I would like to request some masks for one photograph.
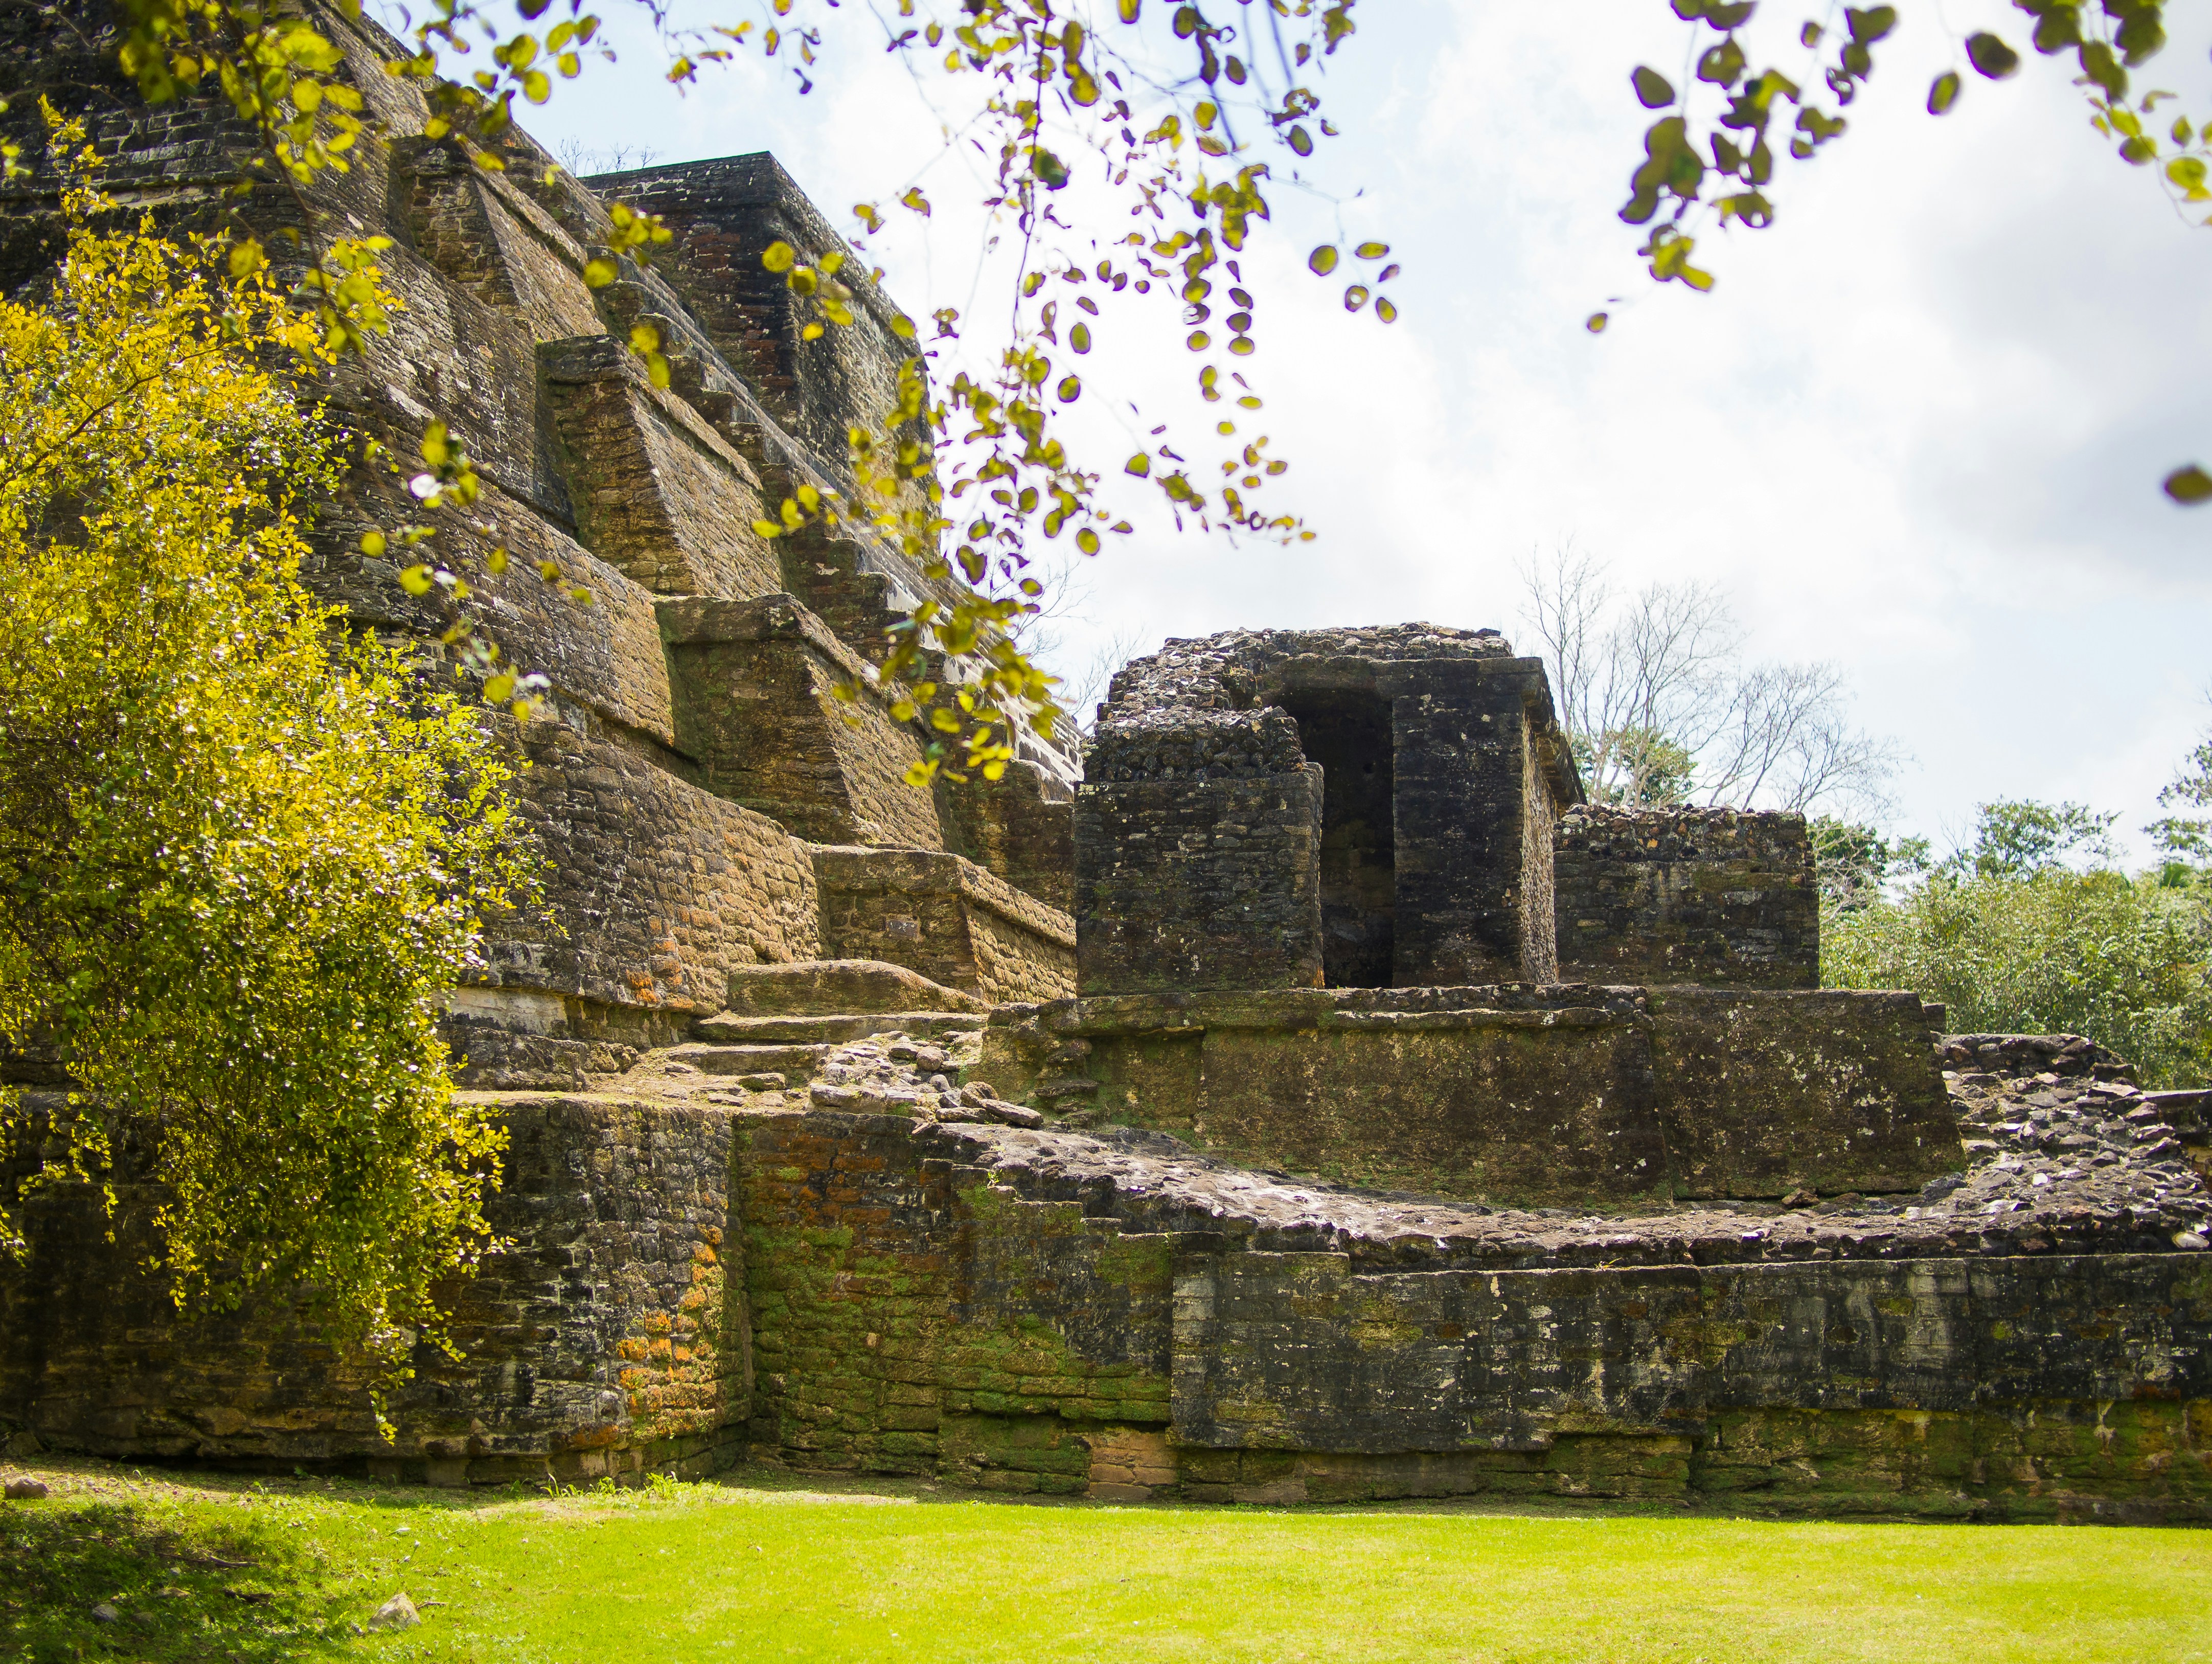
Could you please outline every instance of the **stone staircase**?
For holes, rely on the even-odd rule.
[[[898,1035],[929,1052],[945,1052],[953,1073],[951,1053],[971,1051],[990,1008],[975,996],[931,981],[902,966],[876,961],[828,960],[744,968],[732,973],[726,1010],[694,1023],[687,1042],[650,1054],[645,1067],[659,1074],[690,1072],[733,1079],[733,1084],[750,1091],[786,1090],[800,1095],[838,1049],[875,1036]]]

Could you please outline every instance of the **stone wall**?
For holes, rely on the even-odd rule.
[[[997,782],[976,774],[962,782],[945,782],[938,794],[939,816],[950,847],[1010,884],[1063,912],[1073,912],[1075,890],[1074,791],[1066,781],[1033,762],[1017,758]]]
[[[778,276],[762,267],[761,254],[773,241],[784,240],[810,264],[825,252],[847,252],[843,240],[771,155],[756,154],[593,177],[588,184],[607,196],[664,217],[676,240],[653,257],[726,361],[740,370],[774,416],[836,476],[845,476],[848,429],[854,425],[872,431],[897,401],[898,367],[915,349],[894,327],[902,315],[855,257],[836,274],[854,292],[854,325],[804,338],[812,314]]]
[[[1557,827],[1555,870],[1559,975],[1568,979],[1655,984],[1697,982],[1717,987],[1812,988],[1819,986],[1819,901],[1812,848],[1802,815],[1688,807],[1641,811],[1583,805],[1569,811]]]
[[[1087,992],[1317,986],[1323,975],[1319,870],[1322,782],[1298,752],[1295,724],[1279,710],[1154,728],[1129,723],[1102,733],[1089,745],[1074,814],[1079,983]]]
[[[1754,1493],[1767,1509],[2172,1521],[2212,1518],[2212,1272],[2203,1251],[2152,1251],[2175,1218],[2114,1217],[2055,1252],[2050,1221],[1930,1205],[1878,1215],[1662,1212],[1630,1219],[1503,1212],[1224,1169],[1157,1135],[1069,1133],[833,1111],[728,1111],[601,1095],[510,1094],[493,1101],[514,1140],[493,1222],[516,1242],[458,1295],[464,1365],[433,1361],[398,1406],[398,1442],[377,1442],[359,1376],[294,1316],[260,1309],[224,1322],[178,1323],[137,1268],[153,1191],[125,1170],[118,1241],[108,1245],[88,1191],[49,1190],[32,1208],[33,1260],[0,1270],[0,1432],[123,1457],[351,1467],[448,1484],[713,1467],[742,1451],[804,1468],[925,1474],[1000,1491],[1265,1503],[1463,1494],[1694,1497]]]
[[[980,1069],[1000,1092],[1091,1124],[1121,1124],[1168,1132],[1226,1160],[1334,1181],[1506,1203],[1578,1207],[1701,1197],[1910,1191],[1963,1164],[1957,1130],[1932,1059],[1929,1011],[1912,995],[1851,992],[1755,994],[1516,985],[1496,987],[1091,997],[994,1013]]]
[[[679,749],[697,762],[701,785],[777,822],[794,835],[807,841],[939,849],[944,843],[932,796],[907,784],[907,770],[923,760],[915,725],[896,722],[881,698],[865,690],[851,700],[837,697],[837,688],[868,689],[868,669],[817,618],[787,595],[773,594],[744,602],[693,598],[661,604],[661,629],[669,646]]]
[[[1815,1190],[1904,1191],[1958,1165],[1959,1141],[1929,1052],[1942,1008],[1925,1005],[1917,994],[1850,990],[1738,992],[1696,987],[1668,987],[1648,991],[1654,1090],[1677,1198],[1777,1194],[1793,1180]]]
[[[1561,981],[1557,949],[1554,842],[1557,822],[1553,794],[1544,787],[1543,762],[1534,725],[1523,724],[1522,884],[1520,898],[1523,975],[1528,981],[1543,985]]]
[[[503,1186],[489,1199],[487,1219],[512,1245],[447,1290],[459,1361],[423,1346],[412,1360],[417,1375],[392,1398],[393,1441],[378,1436],[362,1360],[332,1345],[303,1309],[261,1301],[229,1317],[180,1320],[162,1281],[145,1270],[161,1188],[146,1179],[142,1142],[124,1140],[112,1230],[88,1187],[62,1186],[36,1191],[22,1206],[31,1253],[24,1262],[0,1262],[0,1425],[32,1432],[48,1448],[137,1459],[204,1461],[279,1468],[331,1467],[441,1485],[556,1478],[571,1484],[653,1467],[699,1473],[727,1464],[750,1404],[750,1341],[738,1246],[730,1240],[730,1118],[726,1111],[553,1096],[507,1099],[497,1117],[509,1135]],[[28,1150],[5,1175],[12,1187],[32,1157]]]
[[[580,533],[588,548],[647,589],[661,593],[746,596],[777,591],[781,576],[777,552],[753,527],[766,509],[761,482],[742,454],[686,402],[652,386],[629,343],[603,332],[538,343],[538,356]]]
[[[491,987],[549,991],[592,1009],[574,1013],[586,1030],[602,1027],[630,1043],[668,1043],[695,1017],[722,1009],[729,970],[740,965],[819,957],[817,900],[811,860],[778,824],[693,786],[624,749],[551,721],[525,728],[520,744],[529,766],[517,778],[518,811],[549,859],[544,911],[491,922],[486,981]]]
[[[2200,1254],[2166,1254],[1508,1268],[1426,1265],[1419,1232],[1333,1248],[1275,1246],[1271,1235],[1328,1238],[1324,1224],[1277,1233],[1057,1155],[1048,1136],[823,1113],[755,1124],[744,1156],[750,1293],[760,1373],[753,1448],[800,1467],[937,1474],[1003,1491],[1268,1503],[1448,1494],[1696,1497],[1756,1493],[1765,1508],[2005,1518],[2204,1519],[2212,1509],[2212,1278]]]
[[[1293,987],[1320,978],[1330,986],[1447,986],[1540,976],[1551,968],[1551,934],[1541,926],[1550,878],[1548,828],[1558,807],[1580,800],[1580,786],[1553,711],[1541,661],[1517,658],[1498,635],[1415,624],[1371,629],[1231,633],[1198,641],[1175,641],[1116,676],[1090,747],[1077,816],[1077,914],[1085,948],[1085,991]],[[1308,853],[1294,781],[1302,768],[1314,767],[1316,830]]]
[[[817,846],[811,850],[819,901],[823,955],[829,958],[877,961],[904,966],[939,984],[974,994],[988,1002],[1063,998],[1073,990],[1075,940],[1072,920],[960,857],[923,851]]]
[[[948,1474],[994,1490],[1079,1492],[1089,1484],[1086,1435],[1104,1427],[1164,1426],[1169,1418],[1170,1238],[1088,1218],[1079,1203],[1024,1199],[994,1187],[974,1151],[924,1138],[902,1117],[817,1114],[755,1123],[743,1154],[749,1302],[757,1314],[755,1448],[805,1467]]]

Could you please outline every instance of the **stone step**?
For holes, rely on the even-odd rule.
[[[829,1042],[770,1044],[717,1044],[694,1042],[671,1048],[660,1055],[672,1062],[687,1064],[706,1074],[733,1076],[781,1073],[794,1083],[810,1079],[834,1048]]]
[[[840,1016],[856,1013],[948,1012],[988,1012],[988,1003],[963,991],[934,982],[906,967],[890,963],[862,960],[830,960],[743,967],[730,973],[727,993],[729,1015],[749,1017]]]
[[[984,1021],[981,1012],[914,1011],[872,1013],[804,1016],[741,1016],[726,1012],[701,1019],[692,1026],[695,1040],[715,1044],[800,1046],[846,1043],[875,1035],[901,1032],[927,1040],[981,1029]]]

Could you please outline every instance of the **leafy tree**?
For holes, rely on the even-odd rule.
[[[374,639],[351,639],[300,584],[301,503],[334,489],[339,458],[332,438],[259,360],[282,352],[301,320],[259,274],[210,276],[221,249],[90,229],[99,201],[80,185],[64,200],[73,228],[50,304],[0,304],[0,1030],[8,1050],[52,1049],[75,1084],[59,1110],[13,1090],[0,1097],[0,1139],[53,1156],[31,1184],[102,1176],[126,1121],[143,1133],[167,1196],[156,1221],[176,1298],[228,1308],[256,1286],[301,1287],[335,1332],[398,1357],[407,1329],[437,1327],[433,1282],[469,1263],[488,1241],[480,1201],[496,1177],[500,1135],[453,1094],[435,1025],[446,992],[476,964],[483,911],[525,901],[535,871],[511,829],[496,740],[478,708],[424,683],[416,665]],[[20,1195],[0,1194],[0,1241],[21,1252]]]
[[[2108,835],[2118,817],[2117,811],[2098,811],[2069,801],[2053,805],[2031,800],[2005,800],[1978,805],[1973,842],[1948,858],[1950,869],[1987,878],[2024,878],[2060,866],[2069,855],[2109,862],[2118,855]]]
[[[2114,814],[2074,803],[2002,800],[1979,805],[1972,839],[1939,862],[1929,862],[1924,840],[1889,845],[1869,828],[1821,821],[1814,829],[1822,893],[1822,980],[1825,986],[1913,988],[1944,1005],[1954,1031],[2084,1033],[2120,1053],[2159,1084],[2191,1084],[2212,1079],[2212,892],[2185,864],[2173,863],[2135,878],[2112,869]],[[1911,880],[1894,901],[1883,893],[1884,880]]]
[[[2152,1084],[2192,1085],[2212,1081],[2212,914],[2204,890],[2167,888],[2154,874],[2137,878],[2112,871],[2078,871],[2048,864],[2035,870],[1933,873],[1897,901],[1824,908],[1821,931],[1822,982],[1828,987],[1913,989],[1946,1006],[1948,1026],[1960,1032],[2073,1032],[2087,1035],[2130,1059]]]
[[[1824,908],[1854,910],[1874,905],[1884,900],[1885,886],[1893,878],[1905,878],[1925,871],[1929,865],[1929,844],[1925,838],[1887,838],[1874,826],[1823,815],[1814,817],[1808,825],[1815,859],[1816,879]]]
[[[2165,816],[2145,828],[2160,851],[2180,861],[2202,865],[2212,859],[2212,816]],[[2185,805],[2199,810],[2212,810],[2212,738],[2206,738],[2192,750],[2176,779],[2159,793],[2159,803],[2168,805]]]
[[[1687,803],[1695,781],[1696,759],[1687,749],[1655,728],[1613,728],[1595,738],[1575,735],[1570,743],[1578,769],[1588,784],[1588,795],[1592,802],[1635,808],[1662,808]]]

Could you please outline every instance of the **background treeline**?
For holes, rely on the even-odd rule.
[[[2106,834],[2116,817],[2074,805],[2013,801],[1982,805],[1972,842],[1939,861],[1923,840],[1885,841],[1868,827],[1825,817],[1814,822],[1822,887],[1821,979],[1827,987],[1909,987],[1947,1006],[1947,1025],[1954,1032],[2071,1032],[2087,1035],[2135,1062],[2146,1084],[2176,1087],[2212,1082],[2212,869],[2160,840],[2174,857],[2144,872],[2119,870]]]

